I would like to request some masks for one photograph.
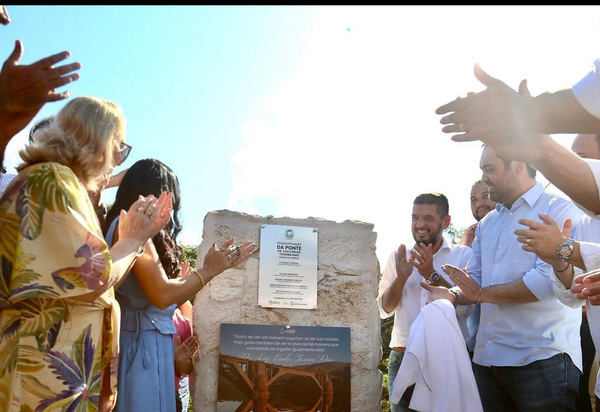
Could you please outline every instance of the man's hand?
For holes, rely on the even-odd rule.
[[[448,264],[446,264],[441,267],[450,277],[455,284],[460,288],[464,296],[469,300],[473,302],[477,302],[480,301],[480,295],[481,287],[468,273],[465,269],[461,269],[455,266]]]
[[[476,230],[478,223],[475,223],[468,227],[463,234],[460,241],[459,240],[459,245],[461,245],[471,247],[475,236],[476,234]]]
[[[433,248],[432,243],[426,246],[422,243],[417,243],[414,247],[410,252],[411,256],[409,260],[412,265],[417,268],[420,274],[424,279],[428,279],[435,270],[433,266]]]
[[[79,74],[73,72],[81,68],[81,63],[73,63],[60,66],[54,66],[69,57],[70,53],[66,51],[47,57],[29,65],[21,65],[20,61],[23,55],[23,44],[17,39],[13,52],[5,62],[0,73],[0,122],[2,126],[0,141],[6,146],[9,140],[26,126],[39,111],[45,103],[59,101],[67,98],[71,95],[70,91],[57,93],[55,89],[79,79]]]
[[[428,304],[436,300],[441,299],[447,299],[456,306],[455,297],[453,293],[450,292],[448,288],[441,286],[434,286],[430,285],[425,282],[421,282],[420,284],[422,288],[427,290],[432,293],[426,303]]]
[[[460,133],[452,136],[452,140],[459,142],[480,140],[491,146],[498,153],[508,158],[533,163],[541,155],[539,149],[545,139],[550,139],[550,135],[542,135],[543,129],[534,105],[534,100],[528,92],[526,79],[520,83],[518,92],[511,88],[502,81],[487,74],[477,63],[474,69],[476,77],[487,89],[478,93],[470,93],[466,98],[460,98],[441,106],[436,110],[436,114],[448,114],[439,121],[444,125],[442,131],[446,133]]]
[[[600,270],[595,270],[578,276],[573,279],[574,284],[571,288],[571,292],[575,293],[579,299],[588,299],[593,306],[600,305]]]
[[[403,244],[401,244],[398,249],[395,256],[395,265],[397,276],[405,280],[412,274],[413,266],[406,257],[406,246]]]
[[[520,219],[518,222],[523,225],[529,227],[524,229],[516,229],[514,232],[517,236],[516,240],[523,244],[522,249],[526,251],[534,253],[548,264],[558,267],[565,264],[556,254],[557,247],[571,236],[572,221],[570,218],[565,220],[562,230],[559,228],[557,223],[548,215],[538,214],[543,223],[528,219]]]

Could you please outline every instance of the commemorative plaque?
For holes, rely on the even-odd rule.
[[[304,227],[277,225],[261,225],[258,305],[263,307],[305,309],[317,309],[317,241],[318,229],[311,227]]]

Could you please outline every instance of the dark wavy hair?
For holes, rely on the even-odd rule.
[[[168,166],[156,159],[149,158],[139,160],[128,169],[120,184],[113,204],[107,214],[104,231],[105,235],[112,221],[119,216],[121,209],[128,210],[140,195],[145,196],[153,195],[158,198],[163,191],[172,193],[173,210],[171,218],[165,227],[152,239],[158,253],[162,265],[169,278],[177,278],[180,273],[179,263],[183,250],[177,243],[177,237],[182,229],[179,218],[180,202],[180,190],[178,178]]]

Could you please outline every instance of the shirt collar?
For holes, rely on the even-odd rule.
[[[537,201],[545,192],[545,190],[541,183],[538,181],[535,185],[519,197],[513,204],[510,210],[514,210],[516,209],[526,202],[531,208]],[[507,208],[503,205],[497,202],[496,209],[498,211]]]

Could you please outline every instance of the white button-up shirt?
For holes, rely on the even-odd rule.
[[[500,204],[480,221],[473,244],[473,255],[468,265],[468,273],[484,287],[510,283],[521,278],[538,301],[524,304],[498,304],[482,303],[480,323],[476,341],[473,362],[483,366],[523,366],[538,360],[547,359],[559,353],[567,353],[581,371],[582,363],[579,332],[581,321],[581,311],[563,305],[555,296],[551,279],[552,267],[540,259],[534,253],[523,251],[521,243],[516,240],[515,229],[524,227],[517,221],[524,218],[539,221],[538,213],[547,214],[561,226],[569,216],[576,225],[583,213],[570,201],[553,194],[546,193],[542,185],[538,183],[525,193],[508,209]]]
[[[600,118],[600,59],[596,59],[590,72],[584,77],[572,86],[572,91],[575,97],[582,106],[589,112],[596,117]]]
[[[407,347],[410,327],[420,314],[420,310],[426,305],[431,293],[422,287],[420,283],[426,281],[414,267],[403,289],[400,302],[393,312],[387,313],[382,306],[382,295],[392,284],[397,277],[395,265],[395,258],[397,251],[393,251],[389,258],[379,284],[379,290],[377,300],[381,319],[395,315],[394,324],[391,334],[390,347]],[[445,264],[450,264],[464,269],[471,255],[471,249],[466,246],[449,244],[444,237],[441,247],[433,256],[433,268],[451,285],[455,285],[449,277],[440,267]],[[459,324],[466,340],[468,339],[468,333],[466,325],[466,310],[463,315],[457,312]],[[407,258],[411,256],[407,250]]]

